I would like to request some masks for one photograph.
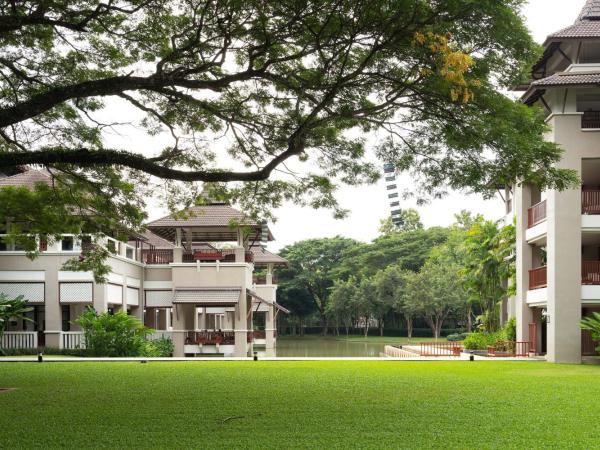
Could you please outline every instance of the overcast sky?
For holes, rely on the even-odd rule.
[[[296,241],[310,238],[331,237],[340,235],[367,242],[377,237],[380,220],[390,214],[385,186],[383,180],[376,185],[353,188],[342,188],[337,196],[342,206],[350,211],[350,215],[345,220],[337,220],[332,217],[331,211],[297,207],[291,204],[286,205],[275,212],[278,221],[270,226],[277,241],[269,244],[270,250],[277,250]],[[420,213],[425,227],[450,225],[453,221],[454,215],[464,209],[483,214],[490,219],[499,219],[503,214],[503,205],[500,200],[484,201],[481,197],[462,193],[455,193],[442,200],[435,201],[427,205],[418,207],[413,202],[407,201],[401,202],[402,208],[415,207]],[[523,14],[535,39],[541,43],[547,35],[573,23],[586,0],[531,0],[523,10]],[[151,207],[148,212],[151,220],[161,217],[166,212],[161,208]],[[412,186],[409,176],[400,177],[398,184],[401,191]]]

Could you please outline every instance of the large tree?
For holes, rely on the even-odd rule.
[[[349,250],[359,245],[357,241],[348,238],[337,237],[333,238],[304,240],[286,247],[280,252],[281,256],[288,260],[288,267],[279,269],[278,274],[279,285],[286,289],[293,287],[304,289],[309,292],[320,317],[323,334],[327,334],[329,323],[328,306],[331,290],[334,285],[337,268]]]
[[[378,171],[365,155],[366,133],[381,130],[377,154],[414,175],[414,192],[439,196],[449,188],[466,188],[489,196],[498,185],[522,180],[560,189],[574,180],[574,174],[553,168],[561,153],[558,147],[541,139],[547,128],[540,112],[506,98],[500,90],[519,82],[524,68],[539,55],[519,13],[524,0],[424,0],[282,1],[182,0],[8,0],[0,3],[0,170],[7,171],[26,164],[41,164],[54,170],[57,203],[80,204],[134,226],[143,220],[134,210],[143,204],[143,194],[159,182],[168,184],[164,194],[170,205],[194,202],[200,188],[243,203],[246,207],[276,206],[288,198],[318,207],[337,207],[333,193],[339,183],[356,184],[375,180]],[[125,142],[114,137],[130,133],[132,123],[149,136],[157,136],[155,149],[148,150],[138,139]],[[174,181],[206,183],[178,185]]]

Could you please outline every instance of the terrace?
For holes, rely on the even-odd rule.
[[[582,261],[581,278],[581,285],[587,285],[600,286],[600,261]],[[529,270],[529,290],[533,290],[545,288],[547,287],[547,266],[543,266]]]

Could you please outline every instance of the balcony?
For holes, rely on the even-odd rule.
[[[534,205],[528,209],[528,228],[532,228],[540,223],[544,222],[547,217],[547,201],[545,200]]]
[[[529,271],[529,290],[541,289],[547,287],[547,267],[545,266],[543,267],[536,268]]]
[[[583,190],[582,193],[582,215],[600,215],[600,190]]]
[[[187,251],[183,253],[182,262],[187,263],[195,263],[196,261],[205,262],[216,262],[216,261],[229,263],[236,262],[234,249],[224,249],[220,250],[205,250]],[[173,249],[144,249],[142,252],[142,262],[149,264],[168,264],[174,262],[174,254]],[[244,261],[250,263],[254,262],[254,253],[246,251]]]
[[[600,286],[600,261],[582,261],[581,278],[581,285],[587,285]],[[536,268],[529,271],[529,290],[541,289],[547,287],[547,266]]]
[[[585,111],[582,116],[581,123],[581,129],[600,129],[600,111]]]

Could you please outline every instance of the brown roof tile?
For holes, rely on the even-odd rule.
[[[543,79],[537,80],[531,83],[531,86],[536,87],[568,86],[577,85],[589,85],[600,84],[600,73],[596,72],[560,72]]]
[[[45,170],[30,169],[22,173],[8,177],[0,178],[0,187],[7,186],[24,187],[33,188],[36,183],[43,183],[50,185],[52,181],[51,174]]]
[[[233,220],[241,224],[251,226],[258,226],[257,222],[249,218],[239,211],[227,205],[221,204],[208,205],[193,207],[187,210],[186,217],[181,218],[170,215],[149,223],[147,226],[150,229],[154,228],[175,227],[214,227],[229,226]]]
[[[272,263],[278,265],[287,265],[288,261],[282,257],[269,251],[265,249],[260,246],[254,246],[250,249],[254,256],[254,263],[259,265]]]

